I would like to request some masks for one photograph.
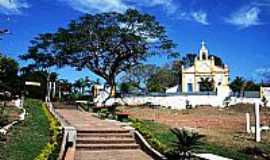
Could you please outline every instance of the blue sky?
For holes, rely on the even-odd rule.
[[[71,19],[75,19],[86,13],[97,13],[109,11],[123,12],[129,8],[135,8],[141,11],[155,16],[160,23],[165,26],[169,36],[178,45],[177,51],[184,55],[187,53],[197,53],[200,47],[200,41],[205,40],[211,53],[221,57],[225,63],[229,65],[232,79],[237,75],[252,79],[260,80],[258,73],[270,71],[270,0],[226,0],[222,1],[218,0],[0,0],[0,27],[10,29],[11,34],[4,37],[0,44],[0,52],[17,59],[18,55],[25,53],[30,45],[30,40],[39,33],[52,32],[56,31],[58,27],[63,27],[67,25]],[[96,77],[88,71],[78,72],[71,68],[54,70],[62,75],[59,77],[72,80],[87,76]],[[147,62],[160,65],[170,62],[162,57],[153,57]],[[27,62],[20,62],[23,66]]]

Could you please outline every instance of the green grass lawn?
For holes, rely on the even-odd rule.
[[[137,128],[139,124],[139,130],[143,130],[143,132],[146,132],[156,139],[163,145],[165,145],[166,150],[168,151],[171,147],[172,142],[177,138],[170,132],[170,127],[166,125],[158,123],[153,121],[145,120],[140,120],[139,123],[135,124],[133,120],[133,123],[135,128]],[[221,145],[211,144],[207,143],[205,139],[203,139],[203,144],[201,147],[202,149],[198,151],[204,153],[211,153],[222,156],[230,158],[237,160],[242,160],[253,159],[253,156],[246,154],[242,151],[237,150],[234,148],[226,148]],[[261,143],[257,145],[257,147],[266,151],[269,151],[270,147],[270,144],[263,144]],[[150,142],[151,145],[158,150],[159,150],[157,147]],[[264,159],[262,158],[257,158],[260,159]]]
[[[11,130],[8,135],[8,139],[6,144],[0,143],[0,160],[33,160],[47,144],[49,140],[49,124],[48,119],[44,112],[42,108],[42,102],[37,100],[26,99],[24,106],[27,112],[26,120],[19,124],[14,126]]]

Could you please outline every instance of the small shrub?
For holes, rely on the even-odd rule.
[[[104,108],[102,109],[98,112],[98,114],[102,120],[103,119],[108,118],[108,117],[110,113],[111,112],[107,111],[109,110]]]
[[[200,145],[201,145],[200,139],[204,137],[204,136],[199,134],[195,132],[191,132],[184,129],[183,129],[173,128],[175,129],[171,129],[171,131],[177,138],[173,143],[173,148],[172,153],[174,153],[175,157],[178,157],[178,159],[190,159],[191,157],[191,152],[197,149],[200,149]]]

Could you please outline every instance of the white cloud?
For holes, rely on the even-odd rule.
[[[255,73],[256,71],[256,73],[261,75],[268,74],[270,73],[270,68],[258,68],[260,69],[256,69]]]
[[[105,12],[114,11],[119,12],[123,12],[130,7],[121,0],[60,0],[60,1],[68,3],[72,8],[81,12],[87,13],[94,12],[94,13]]]
[[[264,68],[259,68],[255,70],[254,75],[256,77],[270,82],[270,68],[268,67],[262,67]]]
[[[245,28],[253,26],[263,24],[260,22],[259,15],[261,11],[258,7],[243,7],[238,11],[232,14],[231,15],[230,17],[225,19],[225,23],[226,22],[233,25],[239,26],[241,28]]]
[[[178,13],[177,18],[181,20],[194,21],[203,25],[209,25],[208,18],[208,17],[207,13],[201,10],[197,11],[187,12],[182,12]]]
[[[114,11],[122,13],[123,12],[129,8],[153,8],[155,7],[162,8],[168,16],[179,19],[180,20],[185,20],[194,21],[204,25],[208,25],[209,23],[207,18],[207,13],[200,10],[199,11],[187,12],[183,12],[177,4],[172,0],[60,0],[58,1],[64,2],[68,4],[73,8],[78,11],[86,13],[96,13]]]
[[[268,0],[259,0],[261,1],[256,1],[252,2],[253,5],[263,7],[270,7],[270,1]]]
[[[173,3],[173,0],[143,0],[135,2],[138,4],[142,2],[143,2],[145,6],[155,7],[156,6],[160,6],[164,8],[167,14],[171,15],[172,14],[176,13],[178,9],[177,5]]]
[[[1,12],[5,14],[19,14],[21,13],[21,9],[25,8],[29,8],[29,4],[24,0],[0,0],[0,12]]]
[[[191,15],[195,21],[204,25],[209,25],[209,23],[207,19],[207,13],[202,11],[197,11],[199,12],[192,12]]]
[[[134,0],[58,0],[60,1],[68,3],[72,8],[81,12],[88,13],[89,13],[109,12],[110,11],[123,12],[129,8],[144,7],[155,7],[159,6],[165,9],[165,11],[169,14],[176,12],[177,8],[175,4],[174,6],[173,0],[142,0],[138,1]]]

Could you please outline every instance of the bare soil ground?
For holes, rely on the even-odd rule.
[[[228,108],[220,109],[207,106],[202,106],[195,109],[186,110],[178,111],[180,110],[158,109],[152,109],[148,107],[121,107],[122,110],[129,113],[131,117],[147,120],[153,120],[167,125],[171,127],[176,127],[180,128],[184,127],[193,128],[199,131],[201,134],[206,135],[206,142],[224,146],[229,148],[233,147],[237,149],[242,150],[248,147],[253,147],[257,145],[254,141],[254,135],[245,133],[246,120],[245,113],[251,113],[251,123],[254,124],[254,113],[252,105],[244,104],[239,104],[241,105],[232,106]],[[261,121],[262,125],[270,126],[270,110],[263,108],[260,113],[261,117]],[[270,144],[270,131],[262,133],[262,144]]]

